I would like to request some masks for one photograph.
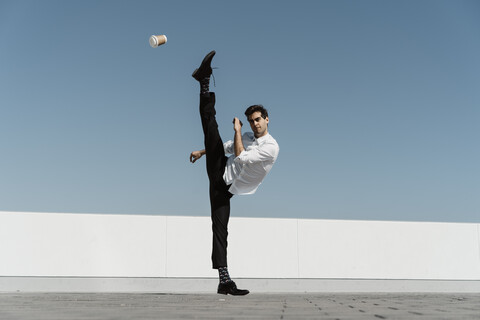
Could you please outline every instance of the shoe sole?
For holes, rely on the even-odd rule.
[[[228,295],[229,294],[233,296],[241,296],[249,294],[251,292],[248,292],[244,294],[239,294],[235,295],[227,292],[221,292],[217,291],[217,295],[218,294]]]

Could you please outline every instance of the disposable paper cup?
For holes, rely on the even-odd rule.
[[[167,41],[167,37],[164,35],[153,35],[149,38],[149,42],[151,46],[151,47],[155,48],[161,45],[166,43]]]

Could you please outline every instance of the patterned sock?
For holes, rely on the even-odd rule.
[[[200,82],[200,93],[203,94],[208,93],[209,91],[209,87],[210,77],[209,77],[202,79]]]
[[[220,267],[218,268],[219,274],[220,283],[223,284],[227,283],[232,281],[230,277],[228,272],[228,268],[226,267]]]

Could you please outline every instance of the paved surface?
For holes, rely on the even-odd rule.
[[[224,319],[480,319],[480,294],[323,294],[252,294],[242,297],[225,296],[214,294],[160,294],[138,293],[22,293],[0,293],[0,319],[10,320],[43,319],[53,320],[58,319]]]

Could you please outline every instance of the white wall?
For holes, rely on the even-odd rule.
[[[238,278],[397,279],[480,280],[480,225],[463,223],[390,222],[286,219],[241,218],[231,217],[229,228],[229,270]],[[0,212],[0,277],[22,277],[26,276],[47,277],[189,277],[200,278],[217,277],[217,272],[211,269],[211,225],[208,217],[33,213]]]

